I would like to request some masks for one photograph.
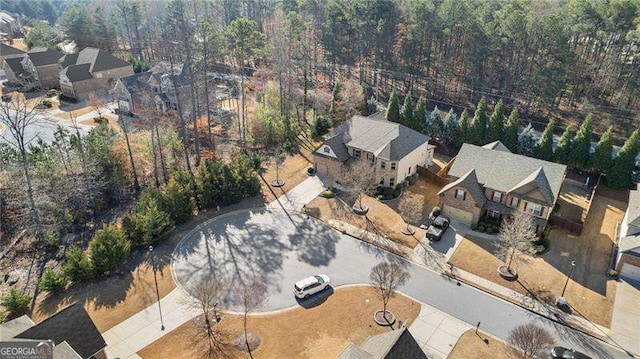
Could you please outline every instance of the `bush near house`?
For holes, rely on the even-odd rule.
[[[31,297],[27,293],[21,292],[15,289],[11,289],[8,294],[0,298],[0,302],[6,309],[10,313],[15,316],[19,316],[27,313],[31,301]]]
[[[92,239],[89,244],[89,256],[94,269],[95,274],[99,275],[113,268],[127,258],[130,253],[131,243],[122,229],[109,224],[98,230]]]
[[[63,271],[68,278],[75,282],[87,282],[95,277],[93,266],[91,262],[82,249],[73,246],[66,254],[66,261],[63,267]]]
[[[41,290],[49,292],[54,293],[59,291],[65,287],[67,283],[67,279],[62,273],[56,272],[48,267],[45,271],[42,277],[38,282],[38,286]]]

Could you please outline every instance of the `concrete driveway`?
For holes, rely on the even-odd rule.
[[[481,321],[481,329],[504,340],[515,326],[533,322],[550,331],[554,336],[558,345],[572,347],[598,358],[628,358],[627,354],[582,333],[537,315],[471,287],[457,283],[430,270],[335,231],[318,220],[301,215],[280,210],[260,208],[235,212],[214,219],[205,223],[187,235],[174,251],[172,263],[173,274],[179,285],[193,295],[197,295],[199,284],[215,278],[220,282],[226,283],[220,305],[223,310],[242,311],[245,283],[259,283],[250,287],[253,298],[264,298],[256,303],[253,313],[288,308],[298,304],[291,291],[294,282],[311,274],[324,273],[331,277],[333,286],[348,284],[369,283],[370,269],[380,261],[394,261],[403,265],[411,277],[400,291],[474,326]]]
[[[617,342],[631,352],[640,357],[640,282],[634,282],[621,280],[617,286],[611,324],[611,337]]]

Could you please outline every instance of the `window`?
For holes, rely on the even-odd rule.
[[[384,181],[385,183],[384,177],[382,178],[381,179],[379,183],[379,185],[384,186]]]
[[[408,175],[410,175],[412,172],[412,167],[409,167],[408,171]]]
[[[330,148],[327,146],[325,146],[323,151],[325,152],[323,153],[330,153]]]
[[[384,169],[386,168],[386,163],[385,161],[381,161],[380,166],[383,170]]]
[[[360,158],[361,156],[361,150],[354,149],[353,152],[353,156],[356,158]]]
[[[393,177],[389,179],[389,186],[392,187],[393,187],[395,183],[395,179]]]
[[[393,162],[391,164],[391,170],[395,170],[396,168],[396,164],[397,163]]]
[[[455,198],[459,200],[465,200],[465,195],[466,195],[465,191],[458,189],[457,189],[455,193]]]
[[[526,211],[532,215],[541,216],[542,212],[542,206],[538,204],[532,203],[526,203],[525,206]]]
[[[495,202],[501,202],[502,194],[502,193],[498,191],[494,191],[493,193],[492,200]]]
[[[519,202],[519,198],[515,197],[512,197],[511,200],[511,207],[516,208],[518,207]]]

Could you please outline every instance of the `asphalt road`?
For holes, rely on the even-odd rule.
[[[67,124],[49,119],[42,115],[36,115],[37,120],[25,128],[25,142],[36,143],[38,138],[39,138],[46,143],[51,143],[54,139],[54,134],[58,126],[61,126],[70,132],[70,134],[75,134],[75,128]],[[4,126],[0,130],[0,142],[4,142],[14,146],[15,141],[9,132]],[[82,135],[86,135],[92,127],[80,124],[78,126]],[[14,111],[10,110],[13,116]]]
[[[321,305],[322,300],[332,293],[331,289],[306,301],[297,301],[292,294],[293,283],[309,275],[320,273],[329,275],[334,287],[349,284],[368,284],[370,269],[381,261],[394,261],[403,265],[411,277],[400,291],[475,326],[479,321],[481,329],[504,340],[513,327],[533,321],[553,333],[558,345],[575,348],[596,358],[630,358],[627,354],[593,338],[466,285],[459,285],[454,281],[437,273],[337,232],[320,221],[300,214],[288,214],[282,210],[259,208],[229,213],[209,221],[190,232],[174,251],[172,262],[172,269],[177,283],[193,295],[212,290],[212,283],[224,283],[220,300],[220,308],[241,312],[245,295],[254,307],[253,312],[271,311],[299,305],[306,307]],[[242,283],[252,283],[247,291]]]

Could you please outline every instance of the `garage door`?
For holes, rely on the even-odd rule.
[[[444,206],[443,211],[443,215],[455,221],[461,222],[468,225],[471,225],[473,218],[473,213],[459,209],[454,207],[448,206]]]
[[[637,281],[635,282],[640,282],[640,267],[624,263],[619,276],[623,279]]]

